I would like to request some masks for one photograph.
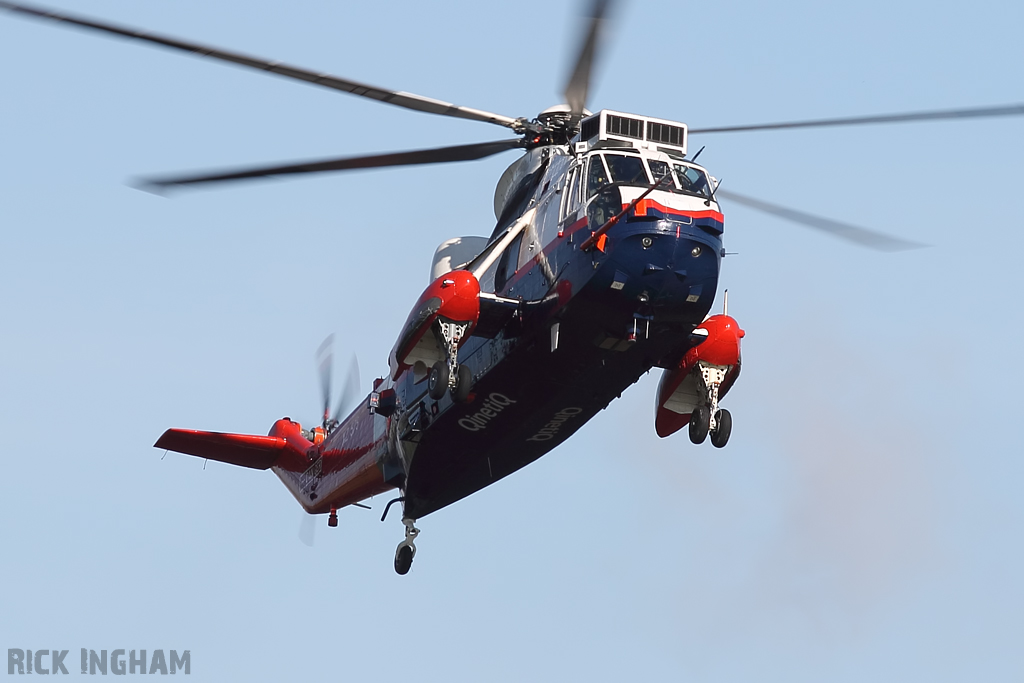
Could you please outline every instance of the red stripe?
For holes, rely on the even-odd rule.
[[[635,208],[635,216],[646,216],[650,209],[655,209],[665,214],[679,216],[683,216],[697,219],[700,218],[711,218],[720,222],[724,223],[724,216],[720,212],[712,210],[694,211],[685,211],[667,207],[654,200],[648,199],[639,201]],[[622,208],[626,208],[629,204],[624,204]]]

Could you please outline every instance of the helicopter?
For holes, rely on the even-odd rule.
[[[322,348],[323,421],[309,429],[286,417],[274,423],[268,436],[168,430],[155,446],[245,467],[274,470],[308,514],[328,514],[328,525],[337,525],[337,510],[391,490],[401,492],[383,511],[400,502],[405,535],[395,552],[395,571],[407,574],[416,552],[417,521],[515,472],[558,446],[651,368],[662,368],[654,427],[663,438],[687,427],[692,442],[727,446],[733,416],[718,404],[739,378],[742,331],[724,301],[721,314],[712,315],[724,253],[720,198],[741,203],[875,249],[892,251],[919,246],[880,233],[799,212],[725,190],[690,150],[689,136],[716,133],[1023,114],[1021,106],[694,129],[681,122],[611,110],[587,111],[587,90],[610,3],[595,2],[563,95],[565,102],[532,117],[513,118],[100,22],[2,1],[0,8],[194,53],[417,111],[503,126],[517,137],[486,143],[152,179],[143,188],[159,192],[187,186],[320,172],[475,160],[516,149],[522,154],[499,179],[494,200],[496,225],[489,236],[452,238],[439,246],[432,259],[429,283],[412,307],[388,357],[389,371],[348,415],[344,399],[331,410],[331,356]]]

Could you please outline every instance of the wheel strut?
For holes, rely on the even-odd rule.
[[[702,443],[710,433],[712,444],[717,448],[723,448],[728,442],[732,427],[732,418],[728,410],[719,409],[720,390],[728,371],[728,366],[720,366],[699,360],[694,369],[697,380],[699,391],[703,396],[703,403],[697,406],[691,415],[690,426],[690,437],[694,444]]]
[[[445,360],[436,362],[431,370],[430,379],[430,396],[436,400],[440,399],[446,391],[450,391],[455,402],[465,402],[469,394],[472,377],[468,370],[462,368],[458,362],[458,348],[469,328],[470,324],[462,322],[451,322],[444,319],[439,319],[435,328],[437,337],[444,351]]]
[[[405,539],[397,545],[394,563],[395,570],[399,575],[403,575],[407,574],[410,568],[416,552],[414,541],[420,532],[415,526],[415,519],[405,517],[402,521],[406,528],[405,533]]]

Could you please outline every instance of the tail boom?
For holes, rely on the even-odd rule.
[[[374,439],[374,419],[381,419],[361,407],[351,414],[319,444],[305,438],[300,424],[287,417],[277,421],[267,436],[174,429],[167,430],[156,443],[155,447],[257,470],[272,469],[308,513],[323,513],[355,503],[395,487],[385,482],[378,460],[386,446],[385,438]]]

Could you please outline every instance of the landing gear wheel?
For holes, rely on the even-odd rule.
[[[689,435],[692,443],[697,444],[703,443],[708,435],[709,431],[711,414],[709,409],[705,406],[700,406],[693,411],[690,418],[689,427]]]
[[[395,571],[400,575],[406,575],[410,569],[413,559],[416,553],[415,540],[420,531],[415,527],[415,519],[404,517],[402,521],[405,527],[405,539],[397,546],[394,563]]]
[[[442,361],[438,361],[432,367],[429,374],[428,383],[428,393],[431,398],[435,400],[439,400],[443,398],[449,386],[449,371],[447,363]]]
[[[731,413],[724,409],[717,412],[716,418],[717,428],[710,435],[712,445],[717,448],[723,448],[728,442],[731,434],[732,426],[732,420]]]
[[[468,399],[472,385],[472,373],[468,367],[464,365],[459,365],[457,372],[457,378],[455,386],[452,390],[452,398],[457,403],[465,403]]]
[[[408,573],[411,567],[415,553],[415,547],[404,542],[397,547],[394,563],[395,571],[400,575],[404,575]]]

